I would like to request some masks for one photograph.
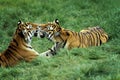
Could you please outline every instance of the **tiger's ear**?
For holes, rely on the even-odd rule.
[[[20,19],[18,22],[18,24],[19,26],[22,22]]]
[[[59,20],[57,19],[55,19],[54,22],[59,25]]]

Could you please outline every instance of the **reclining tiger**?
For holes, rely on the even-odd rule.
[[[32,48],[31,43],[32,38],[34,35],[35,34],[36,34],[38,30],[37,26],[33,26],[29,23],[24,23],[21,21],[19,21],[18,24],[18,26],[15,33],[14,32],[13,38],[10,43],[8,47],[4,52],[0,53],[0,66],[3,67],[7,67],[16,65],[17,63],[23,60],[28,62],[32,60],[38,56],[39,55],[38,52],[37,52]]]
[[[106,43],[108,40],[108,36],[106,32],[101,28],[97,26],[95,27],[88,28],[80,31],[81,32],[76,32],[62,28],[59,23],[58,19],[57,19],[55,20],[53,21],[55,22],[49,22],[45,24],[39,24],[40,28],[40,30],[44,33],[47,38],[55,43],[52,48],[51,48],[47,51],[40,54],[40,55],[45,56],[52,56],[56,54],[56,50],[57,52],[60,48],[64,48],[71,49],[76,47],[79,48],[84,48],[92,46],[98,46],[102,44],[102,43]]]

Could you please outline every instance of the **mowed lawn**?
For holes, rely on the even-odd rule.
[[[71,50],[63,49],[60,50],[54,57],[50,58],[44,58],[39,57],[29,63],[23,61],[19,64],[13,67],[5,68],[1,67],[0,70],[0,80],[120,80],[120,5],[119,7],[120,1],[118,0],[0,0],[0,52],[4,51],[8,46],[16,29],[19,19],[25,22],[45,23],[50,22],[57,18],[59,21],[61,26],[67,29],[69,29],[77,32],[85,28],[90,27],[99,26],[103,28],[108,34],[109,38],[108,42],[97,47],[81,48],[75,48]],[[54,44],[53,42],[49,41],[45,38],[41,39],[34,37],[32,41],[32,45],[34,49],[40,53],[41,53],[47,50]]]

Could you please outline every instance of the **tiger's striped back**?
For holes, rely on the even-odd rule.
[[[108,36],[105,31],[101,28],[97,26],[98,27],[87,28],[89,29],[82,30],[78,33],[80,40],[80,44],[81,42],[80,47],[85,47],[94,46],[98,46],[102,44],[102,43],[106,43],[108,39]]]

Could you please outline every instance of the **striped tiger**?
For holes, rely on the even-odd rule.
[[[18,21],[18,26],[15,33],[14,32],[13,38],[10,43],[7,49],[0,54],[0,66],[3,67],[7,67],[16,65],[18,63],[23,60],[28,62],[32,60],[38,56],[40,54],[34,50],[31,45],[31,41],[33,36],[34,36],[35,33],[37,33],[38,28],[35,26],[30,25],[30,23],[23,23],[22,21]]]
[[[106,32],[100,27],[99,26],[87,28],[88,29],[84,29],[79,32],[76,32],[62,28],[59,23],[58,19],[54,20],[54,22],[49,22],[45,24],[39,24],[41,30],[45,32],[46,33],[45,35],[47,38],[55,43],[52,48],[51,48],[47,51],[40,54],[42,56],[52,56],[56,54],[56,50],[57,52],[60,48],[64,48],[71,49],[76,47],[79,48],[86,48],[92,46],[99,46],[103,43],[106,43],[108,40],[108,36]]]

